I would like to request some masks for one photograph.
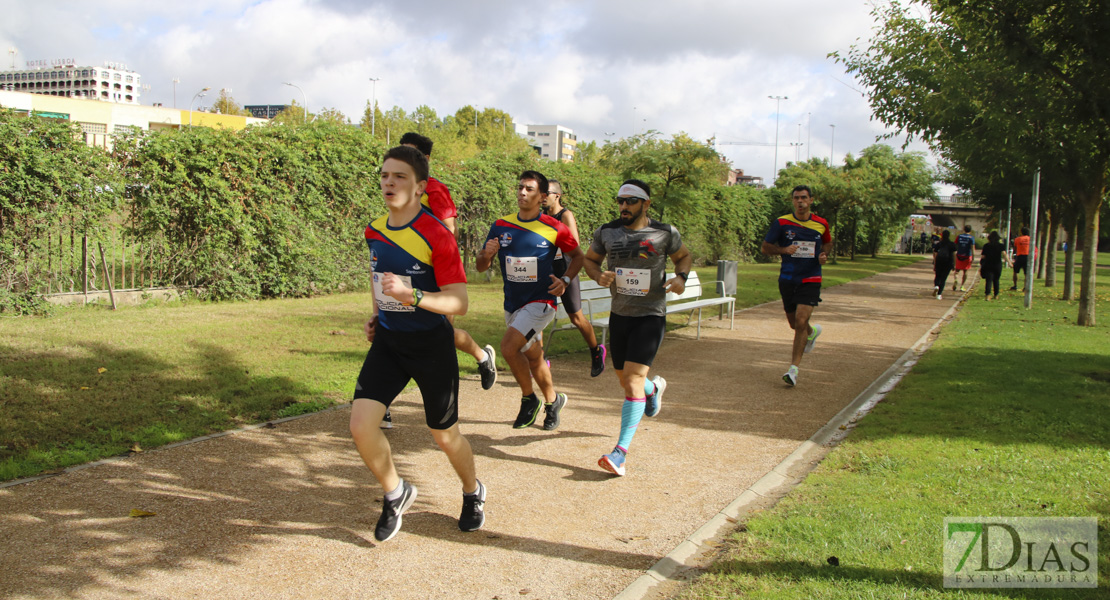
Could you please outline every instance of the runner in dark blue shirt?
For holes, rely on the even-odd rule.
[[[820,325],[809,325],[810,316],[820,301],[821,267],[827,260],[826,246],[831,245],[832,239],[827,221],[811,212],[810,207],[814,199],[809,186],[799,185],[792,190],[793,213],[780,217],[773,222],[761,248],[763,254],[781,256],[782,264],[780,272],[779,287],[788,322],[795,333],[794,338],[791,365],[782,378],[790,386],[796,385],[799,365],[804,353],[811,351],[822,330]]]
[[[504,283],[504,307],[507,330],[501,342],[502,356],[509,365],[522,393],[521,407],[513,427],[519,429],[532,426],[542,404],[533,391],[533,377],[545,399],[546,415],[543,428],[550,431],[558,428],[560,412],[567,402],[566,394],[556,394],[549,369],[543,356],[542,331],[555,317],[555,298],[563,294],[582,266],[584,254],[571,233],[562,223],[542,213],[542,201],[548,190],[548,178],[535,171],[525,171],[519,178],[517,190],[518,212],[498,219],[491,227],[484,246],[478,253],[476,267],[479,272],[487,270],[496,256],[500,264]],[[561,277],[554,276],[553,265],[557,247],[569,260],[565,274]]]

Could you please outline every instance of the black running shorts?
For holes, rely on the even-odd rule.
[[[459,373],[453,328],[446,323],[434,329],[421,332],[393,332],[379,325],[357,380],[353,399],[365,398],[380,402],[388,407],[411,380],[415,380],[422,396],[428,428],[436,430],[448,429],[458,421],[458,397]]]
[[[569,315],[580,311],[582,307],[580,278],[577,276],[572,278],[570,283],[567,287],[562,296],[559,297],[559,302],[563,304],[565,312]]]
[[[791,314],[795,313],[798,305],[806,305],[816,307],[821,300],[820,296],[821,286],[820,282],[795,283],[780,279],[779,282],[779,289],[785,312]]]
[[[651,366],[665,334],[666,320],[664,316],[625,317],[614,313],[610,317],[610,329],[608,350],[612,357],[612,362],[615,369],[622,370],[626,361]]]
[[[1024,270],[1028,275],[1028,259],[1029,255],[1018,255],[1014,257],[1013,265],[1013,269],[1016,275]]]

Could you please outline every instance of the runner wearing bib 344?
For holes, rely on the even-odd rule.
[[[566,394],[556,394],[550,370],[543,357],[542,331],[555,317],[555,298],[564,294],[571,279],[576,276],[582,265],[583,254],[575,239],[562,223],[542,213],[542,201],[548,190],[548,179],[538,172],[526,171],[520,175],[517,191],[518,213],[499,218],[491,228],[476,261],[476,269],[481,273],[489,268],[496,257],[500,264],[504,283],[504,306],[507,329],[501,343],[502,356],[508,364],[522,392],[521,407],[513,427],[519,429],[532,426],[541,406],[547,406],[543,428],[549,431],[558,428],[560,412],[567,402]],[[556,249],[560,249],[569,260],[565,274],[561,278],[553,274],[553,266]],[[545,400],[542,404],[534,393],[533,376]]]
[[[609,348],[613,366],[625,392],[621,415],[621,431],[614,450],[598,459],[599,467],[623,477],[628,449],[642,416],[655,417],[660,411],[666,380],[658,376],[648,380],[648,374],[665,332],[666,292],[682,294],[692,263],[692,258],[675,227],[649,218],[650,190],[645,182],[633,179],[624,182],[618,191],[616,202],[620,218],[604,225],[595,232],[585,259],[585,272],[601,285],[610,287],[612,292]],[[666,262],[668,255],[674,264],[675,276],[666,281]],[[607,263],[608,270],[602,270],[602,261]]]

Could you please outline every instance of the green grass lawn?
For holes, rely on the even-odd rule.
[[[107,310],[94,307],[58,310],[50,317],[2,318],[0,345],[0,480],[9,480],[128,452],[133,448],[146,449],[244,425],[309,412],[349,401],[353,383],[368,346],[361,328],[371,306],[368,293],[353,293],[314,298],[233,303],[184,302]],[[470,278],[470,313],[455,321],[480,343],[497,347],[504,332],[501,285],[479,276]],[[777,264],[742,264],[739,270],[738,308],[777,299]],[[862,258],[826,267],[826,280],[835,284],[908,264],[919,257],[885,256],[878,259]],[[577,333],[570,330],[555,337],[549,354],[557,359],[588,360],[585,344]],[[477,368],[473,357],[460,355],[462,375],[476,375]],[[697,269],[702,280],[715,280],[715,266]],[[673,315],[671,327],[685,323],[685,316]]]
[[[1100,326],[1088,328],[1074,326],[1078,304],[1057,300],[1058,291],[1035,286],[1033,308],[1024,310],[1020,293],[1005,291],[998,302],[984,302],[978,289],[911,372],[803,482],[773,509],[754,516],[727,540],[726,548],[712,568],[678,596],[686,600],[729,598],[807,599],[904,598],[1107,598],[1110,572],[1110,331],[1110,282],[1098,283]],[[942,587],[942,524],[945,517],[982,517],[1098,516],[1100,590],[948,590]],[[828,563],[835,555],[840,566]]]

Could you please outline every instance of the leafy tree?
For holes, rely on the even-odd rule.
[[[625,178],[637,178],[645,180],[652,188],[652,205],[658,212],[659,219],[663,220],[669,208],[684,213],[695,213],[702,202],[708,201],[709,196],[705,191],[705,186],[714,183],[723,183],[726,178],[728,166],[716,152],[711,144],[696,141],[684,133],[679,133],[671,140],[662,140],[654,130],[604,146],[601,166],[611,168]]]
[[[244,116],[251,116],[250,112],[242,108],[234,99],[231,95],[230,91],[226,89],[221,89],[217,98],[210,108],[210,112],[220,114]]]
[[[291,100],[290,103],[271,120],[274,123],[286,125],[302,125],[311,120],[312,117],[310,113],[306,116],[306,111],[304,106],[297,103],[296,100]]]
[[[977,179],[997,182],[1013,171],[1029,174],[1039,168],[1059,170],[1061,183],[1082,208],[1084,221],[1082,274],[1077,324],[1095,325],[1095,278],[1099,218],[1110,170],[1110,55],[1110,4],[1088,0],[919,0],[911,3],[925,8],[920,13],[896,1],[873,10],[881,26],[868,48],[854,47],[847,57],[836,55],[871,91],[869,99],[877,119],[930,143],[950,162],[978,174]]]
[[[315,120],[330,122],[340,125],[350,125],[350,119],[343,114],[342,112],[335,108],[325,107],[318,113],[314,115]]]

